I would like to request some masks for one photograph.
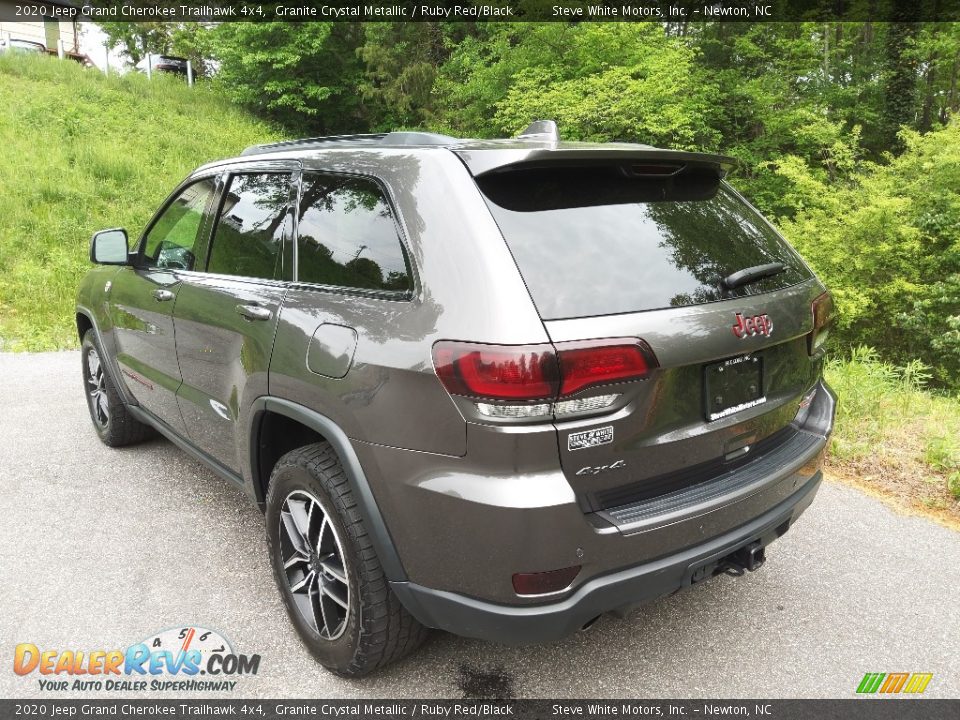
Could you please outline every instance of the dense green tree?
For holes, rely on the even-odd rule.
[[[257,110],[294,131],[318,134],[355,132],[368,124],[357,89],[362,77],[361,65],[356,52],[362,39],[359,26],[348,23],[284,23],[280,22],[250,23],[222,23],[211,32],[210,45],[214,58],[220,65],[217,81],[234,101]]]
[[[916,60],[920,77],[918,130],[925,132],[945,122],[960,109],[960,40],[960,23],[923,25],[909,52]]]
[[[435,89],[441,124],[456,132],[481,136],[516,133],[536,118],[552,118],[557,120],[565,137],[592,140],[624,140],[692,147],[714,146],[720,137],[711,124],[713,85],[696,66],[696,50],[683,40],[667,35],[660,26],[649,24],[525,24],[484,25],[480,33],[461,42],[441,70]]]
[[[879,348],[888,358],[903,364],[916,357],[933,367],[939,384],[960,387],[960,123],[954,122],[925,136],[909,130],[900,134],[905,151],[886,165],[868,163],[842,183],[831,183],[815,177],[798,157],[785,158],[778,166],[803,196],[805,208],[792,219],[781,218],[779,224],[832,289],[840,307],[840,337],[850,343],[865,343]]]
[[[174,27],[171,23],[159,22],[139,22],[120,21],[116,22],[104,23],[99,26],[106,36],[108,46],[114,50],[118,50],[134,65],[146,57],[147,53],[162,53],[169,52],[172,41],[172,32]]]
[[[358,88],[366,106],[373,130],[389,130],[415,127],[430,124],[434,119],[434,85],[438,69],[445,63],[455,45],[475,29],[469,23],[419,22],[415,23],[366,23],[362,26],[364,41],[357,52],[365,67]]]

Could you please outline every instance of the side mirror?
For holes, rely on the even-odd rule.
[[[100,231],[94,234],[91,241],[90,260],[95,263],[110,265],[126,265],[129,261],[128,239],[126,231],[121,228]]]

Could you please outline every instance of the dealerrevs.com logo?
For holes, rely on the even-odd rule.
[[[235,653],[229,641],[221,634],[205,628],[190,626],[165,630],[127,648],[106,650],[46,649],[31,643],[20,643],[14,649],[13,670],[19,676],[35,678],[42,691],[233,691],[238,683],[236,677],[257,674],[261,658],[259,654],[248,655]]]

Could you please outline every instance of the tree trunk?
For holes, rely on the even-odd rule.
[[[825,23],[823,32],[824,42],[822,69],[822,71],[825,83],[829,84],[830,80],[830,64],[829,59],[830,37],[829,23]]]
[[[884,144],[885,148],[897,153],[903,148],[898,134],[902,126],[912,124],[916,118],[916,98],[917,70],[915,60],[909,57],[909,49],[918,32],[917,22],[893,22],[888,25],[885,47],[885,69],[883,126]],[[894,13],[903,16],[907,11],[900,9]]]
[[[960,51],[958,51],[953,63],[951,74],[950,88],[948,93],[947,106],[951,112],[955,112],[959,109],[958,106],[960,99],[957,92],[958,86],[958,73],[960,73]]]
[[[919,126],[919,130],[924,133],[929,132],[932,126],[933,118],[934,90],[936,67],[936,55],[931,51],[927,61],[927,66],[925,74],[925,87],[924,98]]]

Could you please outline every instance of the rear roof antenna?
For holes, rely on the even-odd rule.
[[[544,141],[554,143],[558,143],[560,139],[558,128],[556,122],[552,120],[538,120],[533,122],[521,133],[516,137],[518,139]]]

